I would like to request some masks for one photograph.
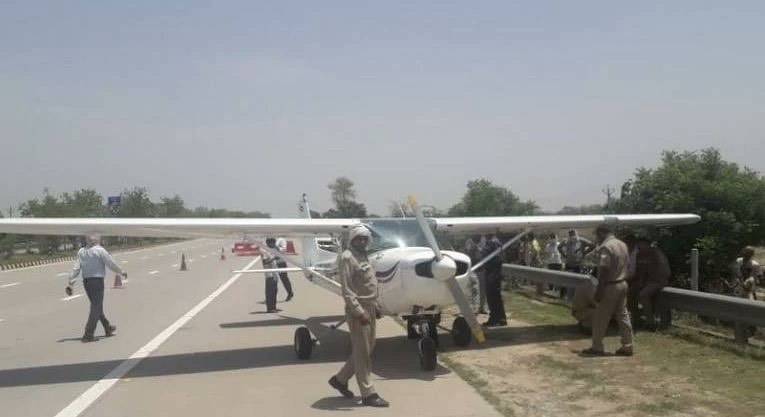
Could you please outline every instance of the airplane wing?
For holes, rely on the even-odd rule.
[[[0,223],[0,233],[43,235],[84,235],[95,234],[105,236],[158,237],[191,238],[210,237],[215,238],[240,236],[244,233],[254,235],[303,236],[324,235],[332,233],[339,233],[362,222],[358,219],[247,219],[231,218],[209,219],[181,218],[12,218],[1,218]]]
[[[612,215],[560,215],[538,216],[486,217],[431,218],[435,221],[437,231],[456,233],[510,232],[528,229],[559,229],[596,227],[603,223],[615,225],[634,226],[673,226],[697,223],[700,219],[699,215],[689,214],[634,214],[627,215],[616,214]]]
[[[258,235],[301,236],[326,235],[333,233],[341,233],[354,225],[363,224],[362,219],[298,219],[294,218],[272,219],[248,219],[230,218],[208,219],[181,218],[4,218],[0,220],[0,233],[47,235],[81,235],[96,234],[106,236],[193,238],[206,237],[214,238],[239,236],[243,234]],[[438,231],[458,233],[507,232],[529,229],[553,229],[594,227],[603,223],[633,226],[669,226],[693,224],[700,220],[699,216],[692,214],[641,214],[637,215],[572,215],[485,217],[432,218]]]

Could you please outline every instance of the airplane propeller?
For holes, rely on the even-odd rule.
[[[457,267],[455,261],[451,258],[442,254],[435,237],[423,214],[422,210],[413,196],[410,196],[408,200],[409,204],[414,212],[419,225],[425,236],[434,254],[435,259],[431,267],[434,278],[443,282],[449,289],[462,315],[467,322],[475,338],[478,343],[483,343],[485,340],[484,332],[476,317],[466,296],[460,287],[456,279],[456,275]]]

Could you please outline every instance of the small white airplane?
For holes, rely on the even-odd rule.
[[[312,219],[305,193],[299,207],[304,218],[261,219],[121,218],[0,218],[0,233],[50,235],[82,235],[95,234],[106,236],[197,238],[226,238],[243,236],[278,236],[302,239],[302,258],[280,255],[294,267],[286,268],[236,271],[241,273],[302,272],[310,282],[341,296],[341,286],[335,278],[338,247],[332,242],[342,242],[342,238],[352,226],[363,224],[371,230],[373,236],[369,250],[369,258],[375,270],[379,285],[379,303],[382,314],[406,319],[408,337],[418,339],[420,362],[423,369],[432,371],[436,365],[437,326],[443,309],[456,304],[461,314],[452,324],[451,333],[456,346],[467,346],[473,337],[479,344],[485,340],[484,333],[473,312],[467,297],[470,275],[494,257],[532,231],[583,228],[592,228],[604,223],[616,226],[675,226],[697,223],[701,218],[695,214],[606,215],[425,218],[420,207],[412,197],[409,202],[417,218]],[[501,247],[474,265],[465,253],[440,250],[434,231],[441,233],[470,234],[495,233],[518,233]],[[294,345],[298,358],[309,359],[316,341],[305,326],[295,331]],[[261,250],[268,250],[267,246],[259,241]]]

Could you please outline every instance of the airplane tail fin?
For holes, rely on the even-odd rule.
[[[301,244],[302,242],[303,261],[305,266],[310,267],[315,265],[319,261],[318,256],[318,244],[315,237],[311,236],[307,236],[302,238]],[[300,217],[307,219],[311,219],[311,212],[306,193],[303,193],[301,200],[298,204],[299,213]]]

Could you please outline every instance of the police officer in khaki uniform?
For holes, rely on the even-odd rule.
[[[388,407],[389,403],[381,398],[375,391],[371,378],[372,363],[371,356],[374,349],[378,291],[376,274],[367,257],[367,246],[371,237],[370,231],[361,224],[351,229],[348,236],[349,246],[339,257],[338,266],[338,274],[342,287],[342,292],[345,303],[345,314],[349,329],[352,348],[351,355],[338,373],[329,380],[329,384],[347,398],[354,398],[354,393],[348,389],[348,381],[355,374],[364,405],[376,407]]]
[[[596,230],[596,235],[600,243],[599,252],[598,277],[598,285],[596,295],[597,307],[593,317],[592,340],[592,347],[582,351],[584,355],[604,356],[605,352],[603,342],[610,321],[613,317],[617,321],[621,335],[621,341],[622,345],[615,353],[620,356],[633,356],[633,350],[632,329],[627,305],[628,285],[626,281],[628,273],[627,269],[629,258],[629,254],[626,244],[616,238],[608,225],[601,225]]]

